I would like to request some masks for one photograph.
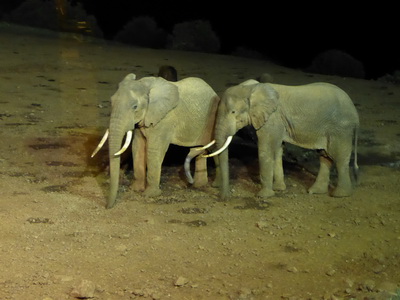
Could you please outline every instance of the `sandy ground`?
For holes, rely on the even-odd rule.
[[[0,140],[0,299],[72,299],[79,297],[104,299],[391,299],[400,287],[400,203],[399,195],[400,125],[400,87],[389,83],[311,74],[278,66],[268,62],[227,56],[134,48],[64,34],[60,35],[22,29],[2,24],[0,34]],[[359,143],[359,161],[362,177],[352,197],[338,199],[323,195],[310,195],[305,192],[314,179],[318,161],[315,152],[288,147],[285,156],[287,190],[265,202],[258,201],[253,195],[259,190],[256,148],[254,144],[237,139],[231,147],[231,181],[234,197],[228,202],[220,202],[216,188],[194,189],[187,184],[183,174],[182,165],[187,149],[171,146],[163,168],[162,181],[163,195],[155,199],[147,199],[129,189],[132,174],[127,153],[122,166],[124,172],[119,201],[113,209],[105,210],[105,201],[108,187],[107,146],[93,159],[88,158],[107,127],[110,109],[109,99],[125,75],[133,71],[140,77],[155,74],[162,64],[171,64],[177,68],[180,77],[195,76],[203,78],[219,93],[229,86],[268,71],[277,83],[297,85],[317,81],[333,82],[350,94],[360,114],[361,132]],[[210,162],[210,184],[215,171]]]

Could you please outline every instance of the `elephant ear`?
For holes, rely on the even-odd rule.
[[[273,87],[268,84],[264,84],[260,83],[255,85],[250,96],[249,103],[250,101],[250,118],[252,124],[256,130],[260,129],[268,120],[270,115],[277,110],[278,104],[278,100],[279,96],[275,89],[271,88]]]
[[[179,99],[179,94],[178,87],[172,83],[167,81],[162,78],[154,78],[150,84],[149,95],[149,102],[147,111],[144,120],[144,125],[147,127],[156,125],[159,122],[172,110],[178,105]]]

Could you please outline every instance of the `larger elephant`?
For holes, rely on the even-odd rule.
[[[275,84],[261,83],[255,80],[249,80],[241,84],[228,88],[223,95],[219,106],[217,115],[215,140],[218,148],[220,169],[221,177],[220,192],[222,199],[230,197],[228,158],[228,150],[224,150],[227,146],[235,133],[246,125],[252,125],[255,129],[257,134],[261,189],[258,194],[259,197],[269,197],[274,195],[274,190],[285,190],[285,186],[282,162],[282,143],[287,142],[304,148],[321,150],[320,167],[315,183],[308,189],[309,193],[327,193],[329,185],[331,164],[335,163],[338,173],[338,182],[332,196],[340,197],[349,196],[352,192],[352,185],[349,164],[354,142],[355,152],[354,167],[357,171],[357,134],[359,126],[359,117],[356,109],[350,97],[341,89],[334,85],[326,83],[316,83],[298,86],[288,86]]]
[[[160,185],[161,166],[166,152],[170,144],[191,147],[209,143],[213,135],[216,111],[219,102],[219,98],[212,88],[200,78],[188,78],[175,82],[171,82],[159,77],[147,77],[137,80],[135,74],[129,74],[124,78],[115,94],[111,97],[112,109],[109,127],[104,137],[92,156],[97,152],[108,137],[109,143],[110,187],[107,205],[108,209],[115,205],[119,185],[120,155],[130,144],[133,130],[134,136],[132,146],[134,173],[133,189],[137,191],[144,191],[145,196],[154,197],[161,194]],[[200,186],[207,183],[206,159],[199,156],[196,164],[195,185]],[[124,145],[121,150],[122,139],[127,135]]]

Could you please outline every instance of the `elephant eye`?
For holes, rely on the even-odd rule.
[[[230,112],[233,114],[237,113],[233,110],[233,111]]]
[[[134,110],[138,109],[137,108],[137,105],[133,105],[132,108]]]

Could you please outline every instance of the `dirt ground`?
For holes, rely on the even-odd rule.
[[[400,295],[400,170],[400,86],[383,81],[365,80],[311,74],[278,66],[268,62],[228,56],[136,48],[65,34],[57,34],[0,24],[0,148],[0,299],[28,299],[51,300],[82,298],[111,299],[399,299]],[[107,146],[92,160],[90,155],[107,127],[110,110],[110,97],[126,74],[133,72],[140,77],[156,74],[159,67],[165,64],[175,65],[180,77],[195,76],[203,78],[219,93],[229,86],[267,72],[273,76],[274,82],[294,85],[319,81],[332,82],[348,92],[360,113],[361,129],[358,148],[361,177],[353,196],[348,198],[333,198],[327,195],[308,195],[306,189],[313,183],[319,160],[314,152],[288,146],[285,155],[285,166],[287,190],[262,203],[253,196],[259,190],[256,147],[251,141],[236,140],[230,149],[231,183],[234,197],[228,202],[219,201],[218,192],[211,184],[215,169],[209,162],[210,186],[200,189],[190,188],[183,175],[183,162],[188,149],[170,147],[162,172],[162,197],[148,199],[128,189],[133,172],[129,167],[129,153],[123,158],[124,173],[117,205],[113,209],[105,210],[105,201],[108,189]]]

